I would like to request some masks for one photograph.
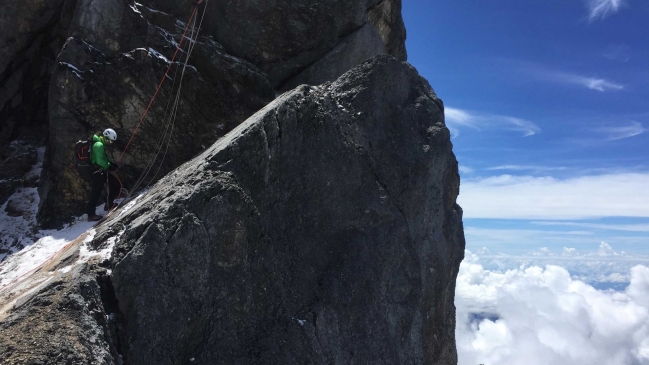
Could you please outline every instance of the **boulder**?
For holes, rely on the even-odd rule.
[[[119,159],[166,70],[180,40],[185,26],[174,22],[166,30],[146,19],[153,12],[127,5],[124,0],[80,0],[75,22],[71,30],[73,36],[66,43],[58,57],[49,92],[49,141],[43,176],[39,221],[46,227],[56,227],[73,216],[83,214],[88,185],[70,165],[74,143],[106,128],[113,128],[118,134],[118,141],[111,148],[109,155],[115,162]],[[142,188],[200,152],[274,98],[272,87],[263,73],[252,64],[226,54],[220,45],[208,38],[200,38],[195,45],[189,64],[183,73],[185,57],[178,57],[149,112],[121,161],[120,177],[126,189],[131,190],[143,175]],[[177,112],[170,109],[182,78],[182,87]],[[184,40],[185,50],[190,42]]]
[[[347,72],[338,81],[317,87],[303,86],[278,98],[197,157],[165,177],[130,210],[100,230],[92,245],[100,248],[108,242],[117,242],[112,255],[112,281],[122,320],[122,353],[130,364],[231,364],[235,363],[284,364],[456,364],[454,293],[456,276],[465,251],[460,208],[455,202],[459,191],[458,167],[444,120],[443,104],[425,80],[412,67],[389,56],[379,56]]]

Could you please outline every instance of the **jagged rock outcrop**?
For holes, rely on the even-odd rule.
[[[459,178],[448,131],[444,125],[442,103],[413,68],[386,55],[356,67],[335,83],[316,88],[302,87],[279,98],[201,155],[164,178],[127,217],[112,224],[127,229],[114,252],[113,284],[124,321],[127,357],[133,364],[177,364],[192,359],[205,364],[258,363],[287,363],[455,364],[453,285],[464,247],[460,209],[455,203],[459,187]]]
[[[425,80],[411,66],[388,56],[380,56],[353,69],[334,83],[316,87],[304,86],[284,94],[197,157],[165,177],[130,210],[100,228],[91,245],[99,250],[116,241],[110,261],[76,266],[65,275],[27,295],[7,318],[0,321],[0,359],[7,364],[27,363],[63,352],[52,364],[240,364],[301,363],[330,364],[368,363],[377,364],[456,364],[454,296],[455,280],[464,249],[460,207],[455,203],[459,190],[459,176],[448,129],[444,126],[443,105]],[[44,318],[42,314],[65,310],[65,315]],[[73,356],[62,347],[78,349],[79,355]],[[98,265],[112,269],[110,276]],[[41,335],[46,326],[49,336]]]

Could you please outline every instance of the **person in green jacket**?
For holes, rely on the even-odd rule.
[[[96,215],[96,207],[98,203],[105,184],[108,186],[108,200],[104,207],[106,211],[113,209],[116,205],[114,201],[118,195],[122,187],[118,178],[109,172],[114,171],[119,167],[116,163],[110,162],[106,153],[106,147],[117,139],[117,135],[115,131],[111,129],[106,129],[102,134],[98,133],[93,136],[90,161],[94,169],[90,179],[91,183],[91,190],[86,210],[88,217],[88,221],[97,221],[101,219],[101,216]]]

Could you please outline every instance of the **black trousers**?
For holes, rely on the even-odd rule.
[[[91,190],[87,206],[86,207],[86,213],[91,216],[96,214],[96,206],[98,205],[101,194],[105,184],[108,183],[108,201],[112,204],[119,194],[122,186],[118,179],[112,174],[106,171],[100,169],[93,173],[90,178],[91,186]]]

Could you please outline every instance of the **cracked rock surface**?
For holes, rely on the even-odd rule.
[[[338,81],[318,87],[303,86],[278,98],[200,155],[165,177],[127,214],[98,233],[94,245],[100,245],[117,231],[125,229],[112,254],[112,280],[123,321],[125,358],[132,364],[181,364],[193,359],[200,364],[353,364],[456,364],[454,295],[455,281],[464,248],[460,207],[455,203],[459,190],[459,176],[443,114],[443,103],[412,67],[389,56],[379,56],[347,72]]]

